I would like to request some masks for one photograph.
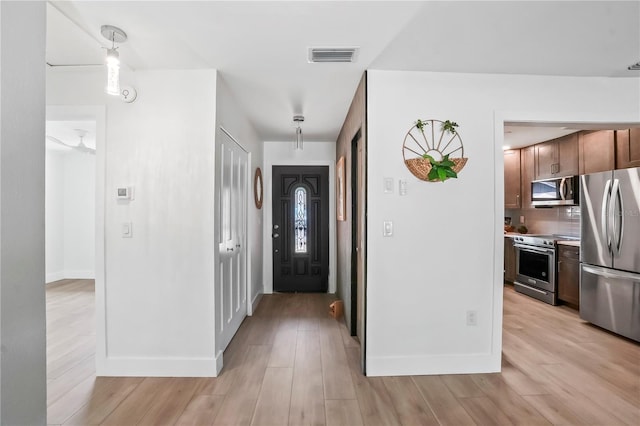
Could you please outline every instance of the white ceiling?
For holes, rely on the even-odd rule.
[[[88,147],[96,149],[96,121],[65,120],[67,121],[46,121],[46,136],[50,136],[57,139],[66,144],[72,146],[78,146],[80,139],[77,130],[83,130],[87,132],[83,139],[84,144]],[[70,148],[65,147],[46,138],[46,145],[47,149],[58,151],[70,151]]]
[[[640,60],[640,1],[465,2],[337,1],[248,1],[142,2],[53,1],[48,9],[47,62],[58,65],[102,64],[106,41],[100,36],[100,25],[116,25],[128,33],[129,40],[120,47],[122,61],[133,70],[214,68],[219,70],[264,141],[293,139],[292,115],[305,114],[304,133],[306,140],[332,141],[336,139],[360,77],[365,69],[375,69],[582,76],[639,77],[640,71],[628,71],[626,67]],[[308,64],[307,47],[354,46],[360,48],[358,62],[351,64]]]

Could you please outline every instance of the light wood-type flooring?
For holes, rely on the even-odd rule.
[[[640,425],[640,345],[613,335],[581,321],[575,311],[566,307],[553,307],[514,292],[512,287],[505,287],[503,372],[495,374],[388,377],[363,377],[359,369],[359,348],[344,326],[327,315],[331,296],[319,294],[285,294],[265,295],[255,315],[246,319],[224,355],[225,367],[219,378],[123,378],[95,377],[94,356],[95,346],[93,281],[68,280],[47,286],[48,424],[169,425],[395,425]]]

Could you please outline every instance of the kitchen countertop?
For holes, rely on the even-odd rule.
[[[576,247],[580,247],[580,240],[560,240],[556,242],[558,243],[556,244],[563,245]]]

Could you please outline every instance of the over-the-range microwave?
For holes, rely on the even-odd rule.
[[[537,207],[560,206],[571,206],[579,204],[579,198],[578,185],[579,181],[578,176],[569,176],[531,181],[531,199],[532,205]]]

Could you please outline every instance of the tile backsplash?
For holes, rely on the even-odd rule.
[[[528,229],[528,233],[543,234],[555,234],[572,236],[576,237],[580,236],[580,206],[572,206],[570,207],[563,207],[520,209],[506,209],[504,216],[512,218],[512,225],[516,226],[521,225],[520,217],[524,216],[524,224]]]

